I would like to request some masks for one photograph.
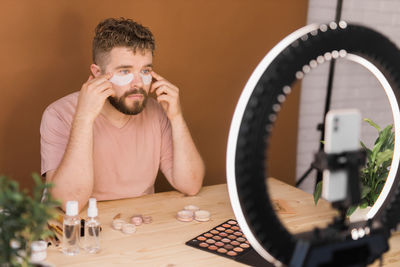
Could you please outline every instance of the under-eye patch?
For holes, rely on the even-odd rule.
[[[111,79],[109,79],[110,82],[114,84],[119,86],[123,86],[128,84],[132,82],[133,78],[134,78],[133,73],[129,73],[131,74],[123,75],[113,75]]]
[[[134,78],[134,74],[132,73],[125,75],[115,75],[115,73],[109,81],[114,84],[119,86],[123,86],[128,84],[131,83]],[[148,85],[151,83],[152,79],[151,73],[146,75],[139,73],[141,74],[139,74],[142,80],[143,84]]]
[[[152,76],[151,74],[147,74],[147,75],[141,73],[140,75],[142,79],[143,83],[143,84],[148,85],[150,84],[152,80]]]

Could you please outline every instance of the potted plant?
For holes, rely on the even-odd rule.
[[[38,174],[32,174],[35,184],[31,197],[26,190],[20,190],[18,183],[4,176],[0,176],[0,266],[32,266],[30,259],[30,249],[32,242],[54,235],[47,227],[47,221],[55,216],[55,206],[59,206],[59,202],[54,200],[49,193],[42,201],[43,192],[47,192],[52,184],[44,183]]]
[[[357,208],[364,209],[373,206],[379,195],[386,181],[390,168],[393,156],[394,142],[394,138],[393,125],[386,126],[383,130],[375,123],[369,119],[363,119],[378,131],[378,136],[372,149],[367,148],[365,144],[360,141],[361,146],[367,151],[367,162],[365,167],[361,169],[360,173],[361,189],[361,200],[359,205],[350,207],[347,212],[347,216],[350,216]],[[322,180],[316,186],[314,193],[314,201],[316,205],[321,196],[322,188]]]

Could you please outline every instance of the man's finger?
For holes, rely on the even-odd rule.
[[[152,92],[156,90],[157,90],[157,88],[164,86],[171,87],[169,88],[174,88],[176,87],[167,81],[165,80],[159,80],[161,81],[154,82],[151,87],[150,92]]]
[[[108,88],[106,89],[100,93],[106,97],[113,96],[115,96],[115,90],[111,88]]]
[[[111,83],[107,81],[102,83],[98,85],[97,84],[96,90],[99,92],[101,92],[107,89],[111,89],[113,88]]]
[[[161,102],[165,102],[169,103],[173,101],[173,98],[172,97],[165,94],[161,95],[157,97],[157,101],[160,103]]]
[[[153,76],[153,79],[154,77],[157,81],[164,80],[164,78],[158,74],[153,71],[151,71],[151,75]]]
[[[95,85],[99,85],[104,82],[106,81],[109,82],[109,80],[112,76],[112,74],[108,73],[106,74],[104,74],[97,77],[91,81],[91,84]]]
[[[163,94],[168,94],[168,90],[169,91],[167,87],[166,86],[162,86],[158,88],[157,89],[155,92],[157,96],[159,96]]]

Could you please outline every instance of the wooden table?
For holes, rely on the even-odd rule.
[[[230,203],[226,184],[217,185],[204,187],[198,195],[189,197],[175,191],[154,194],[136,198],[112,201],[98,202],[100,220],[103,228],[102,235],[101,251],[97,254],[92,255],[82,251],[78,256],[68,256],[63,254],[57,249],[51,246],[48,250],[47,262],[56,266],[209,266],[244,266],[244,265],[224,257],[187,246],[185,242],[223,222],[234,217]],[[315,226],[324,227],[331,219],[335,215],[335,211],[331,209],[328,203],[321,201],[315,206],[311,195],[275,179],[269,179],[270,194],[273,200],[279,202],[283,208],[277,213],[288,229],[294,233],[309,230]],[[136,214],[150,215],[153,219],[152,224],[143,224],[137,227],[137,232],[131,235],[126,235],[111,228],[112,219],[117,213],[122,213],[122,218],[127,220],[131,215]],[[189,203],[211,212],[211,220],[207,222],[182,222],[175,220],[176,213]],[[400,238],[398,234],[390,239],[391,250],[384,256],[384,266],[400,266]],[[86,217],[86,210],[80,216]]]

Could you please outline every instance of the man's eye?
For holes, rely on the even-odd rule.
[[[143,71],[142,69],[142,74],[146,74],[145,75],[150,73],[151,70],[149,69],[144,69]]]
[[[129,74],[129,70],[120,70],[119,73],[124,75]]]

